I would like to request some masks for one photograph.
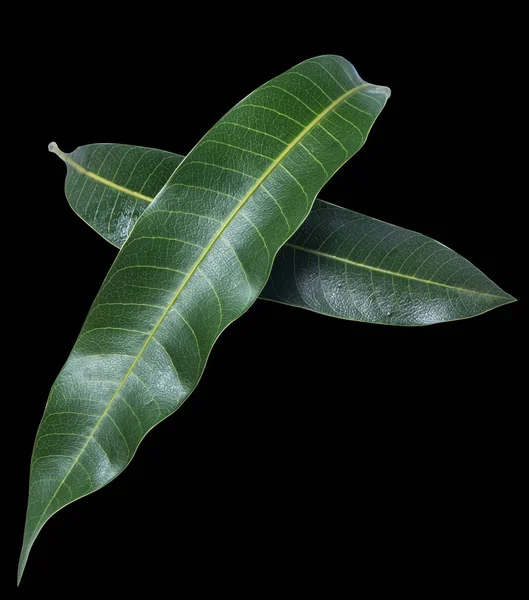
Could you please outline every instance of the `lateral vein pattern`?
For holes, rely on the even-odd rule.
[[[309,215],[297,232],[278,252],[269,280],[259,297],[335,317],[372,323],[412,326],[425,325],[472,317],[515,300],[467,260],[442,244],[428,237],[317,199]],[[137,202],[135,211],[131,213],[131,194],[119,194],[116,182],[100,177],[96,194],[76,194],[70,185],[90,162],[97,171],[107,156],[107,152],[100,153],[100,143],[79,148],[70,155],[66,155],[68,168],[66,182],[67,196],[75,211],[80,214],[103,236],[111,235],[119,248],[123,232],[131,231],[139,215],[148,205],[147,201]],[[169,162],[176,167],[183,158],[158,150],[113,145],[112,159],[120,168],[116,170],[110,163],[105,173],[109,178],[122,176],[118,181],[129,186],[132,193],[143,189]],[[84,210],[90,200],[103,197],[96,213],[88,213]],[[137,155],[143,156],[148,153],[150,170],[138,161]],[[208,141],[208,143],[231,146],[245,152],[253,152],[225,142]],[[158,189],[151,189],[151,201],[166,181],[158,181]]]
[[[347,60],[328,55],[300,64],[256,91],[227,113],[184,159],[134,225],[115,262],[103,284],[69,358],[53,386],[35,445],[31,474],[29,503],[20,574],[34,539],[49,517],[67,504],[106,485],[127,466],[144,435],[158,422],[176,410],[197,385],[212,346],[223,329],[249,308],[265,285],[276,253],[308,215],[316,195],[328,178],[361,147],[390,90],[364,83]],[[120,181],[117,176],[124,163],[112,166],[113,173],[85,168],[97,177],[79,177],[80,195],[102,183],[98,177],[118,183],[113,192],[126,195],[127,181],[149,156],[146,152]],[[103,198],[88,204],[85,209],[96,221]],[[142,198],[130,193],[131,212]],[[137,193],[150,198],[149,187]],[[229,382],[218,382],[226,394]],[[113,155],[109,146],[107,160]]]

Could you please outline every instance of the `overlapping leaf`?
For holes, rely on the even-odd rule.
[[[337,317],[369,322],[396,325],[426,325],[471,317],[513,301],[513,297],[504,292],[470,262],[442,244],[424,235],[321,201],[316,201],[313,210],[300,229],[281,250],[276,259],[269,281],[261,294],[261,298],[277,301]]]
[[[65,505],[104,486],[126,468],[143,436],[157,423],[178,408],[196,386],[217,335],[252,304],[267,281],[276,252],[307,217],[317,192],[331,175],[360,148],[388,96],[388,90],[363,82],[348,61],[329,55],[304,62],[260,88],[227,113],[182,162],[153,202],[138,220],[102,286],[70,356],[52,388],[42,422],[37,435],[32,462],[28,511],[19,574],[23,571],[30,548],[44,523]],[[227,395],[230,378],[218,384]]]
[[[259,297],[338,317],[368,322],[401,325],[425,325],[474,316],[514,300],[469,262],[439,242],[419,234],[316,199],[312,211],[299,230],[278,252],[269,281]],[[79,148],[69,155],[62,153],[54,144],[51,148],[67,163],[66,194],[74,210],[102,235],[120,247],[138,218],[161,188],[183,157],[158,150],[114,144],[93,144]]]

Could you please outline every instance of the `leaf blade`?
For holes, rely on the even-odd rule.
[[[118,144],[95,144],[79,147],[70,154],[63,153],[53,141],[49,146],[49,150],[59,156],[67,165],[67,176],[65,184],[65,193],[72,208],[87,224],[115,246],[121,247],[128,237],[136,221],[184,158],[168,152],[143,147]]]
[[[280,251],[269,280],[260,297],[340,318],[380,324],[406,326],[421,326],[473,317],[516,300],[501,289],[466,259],[444,245],[424,235],[321,201],[316,201],[312,212],[299,230]]]
[[[513,297],[503,291],[468,261],[442,244],[428,237],[317,199],[311,212],[298,231],[280,250],[273,267],[269,281],[261,293],[259,298],[307,309],[320,314],[351,320],[381,324],[408,326],[420,326],[473,317],[513,301]],[[446,277],[457,275],[455,271],[459,268],[475,275],[482,284],[481,290],[476,285],[466,290],[450,284],[445,295],[439,294],[433,299],[437,306],[435,310],[428,306],[432,300],[429,286],[446,287],[441,281],[422,279],[413,275],[413,268],[418,269],[424,259],[406,261],[413,248],[406,252],[406,238],[414,236],[417,241],[428,245],[433,258],[425,258],[423,267],[428,266],[437,255],[452,261]],[[377,281],[380,288],[377,297],[395,296],[395,306],[382,311],[373,298],[367,304],[362,290]],[[399,272],[390,263],[386,269],[376,265],[384,258],[384,254],[392,254],[395,265],[402,265],[412,269],[408,274]],[[384,288],[381,278],[385,276],[390,283]],[[119,227],[121,216],[111,221]],[[455,302],[450,294],[458,294],[459,300]],[[322,243],[326,244],[326,252],[319,249]],[[317,256],[319,260],[310,262],[310,256]],[[413,288],[415,300],[408,298]],[[138,179],[138,189],[142,188],[142,180]],[[124,146],[120,153],[126,152],[129,146]],[[362,261],[368,255],[372,261]],[[358,241],[363,242],[358,246],[352,245]],[[347,273],[339,273],[346,267]],[[175,161],[184,158],[175,156]]]
[[[107,484],[128,465],[145,434],[156,424],[179,407],[197,384],[212,346],[224,328],[249,308],[266,282],[276,252],[307,215],[316,194],[328,178],[352,154],[360,148],[390,91],[361,81],[351,64],[338,57],[319,57],[295,67],[272,81],[302,103],[266,84],[238,104],[203,138],[182,162],[134,226],[98,294],[68,361],[54,384],[36,440],[31,469],[31,487],[19,575],[23,572],[30,548],[44,523],[63,506]],[[66,428],[53,418],[67,411],[76,414]]]

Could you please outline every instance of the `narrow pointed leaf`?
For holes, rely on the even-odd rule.
[[[424,235],[321,201],[316,201],[313,209],[303,225],[281,250],[276,258],[270,278],[260,297],[307,309],[332,316],[374,323],[410,326],[426,325],[471,317],[516,300],[502,290],[471,263],[444,245]]]
[[[259,88],[226,114],[186,157],[136,223],[103,284],[67,362],[53,386],[35,444],[32,461],[27,519],[19,572],[21,576],[31,546],[44,523],[62,507],[108,483],[127,466],[146,432],[179,407],[198,383],[213,343],[224,329],[250,307],[266,283],[277,251],[308,216],[316,194],[328,179],[363,143],[390,90],[365,83],[346,60],[331,55],[306,61]],[[222,395],[229,395],[230,376],[218,384]]]
[[[275,260],[270,279],[259,297],[337,317],[367,322],[400,325],[425,325],[472,317],[514,300],[463,257],[431,238],[316,199],[310,215],[296,233],[280,250]],[[67,156],[54,145],[50,148],[67,163],[66,195],[73,208],[96,230],[119,247],[138,218],[165,182],[161,175],[175,168],[183,158],[163,151],[122,145],[95,144],[78,148]],[[138,199],[138,193],[145,193],[147,187],[152,196]]]

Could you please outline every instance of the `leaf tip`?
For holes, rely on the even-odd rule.
[[[375,95],[383,98],[379,98],[378,102],[381,102],[381,105],[384,106],[391,96],[391,90],[388,86],[377,85],[369,83],[366,83],[367,87],[368,87],[368,91]]]
[[[500,293],[502,294],[498,294],[498,298],[502,300],[500,305],[504,305],[516,302],[519,300],[507,292],[500,288],[498,288]]]
[[[390,88],[386,86],[375,86],[377,91],[386,95],[386,100],[388,100],[391,96],[392,93]]]
[[[52,141],[48,146],[48,150],[53,153],[58,154],[56,153],[60,150],[59,149],[56,143]]]
[[[27,559],[27,554],[23,549],[22,553],[18,567],[17,576],[17,587],[19,587],[21,582],[21,581],[24,571]]]
[[[17,587],[20,585],[26,566],[31,548],[35,539],[35,535],[34,535],[28,539],[26,531],[21,551],[18,565],[17,576]]]

